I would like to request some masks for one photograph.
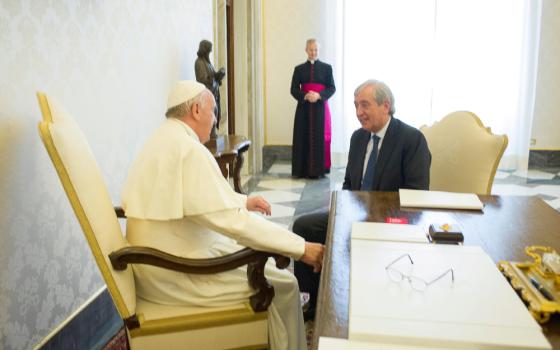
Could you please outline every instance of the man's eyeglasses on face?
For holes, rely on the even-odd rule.
[[[454,272],[452,268],[450,268],[429,282],[417,276],[409,275],[403,273],[392,266],[404,257],[408,257],[411,264],[415,264],[409,254],[404,254],[394,260],[385,267],[385,269],[390,279],[395,282],[400,282],[406,279],[410,284],[413,289],[419,291],[425,291],[428,286],[441,279],[449,273],[451,273],[451,279],[454,283]]]

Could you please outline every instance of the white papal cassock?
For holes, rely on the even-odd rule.
[[[208,258],[220,256],[248,247],[258,250],[275,252],[298,260],[304,253],[304,239],[246,210],[246,196],[236,193],[222,175],[213,156],[199,140],[194,131],[180,120],[169,118],[158,128],[145,145],[133,164],[122,193],[122,204],[127,216],[127,239],[133,245],[150,246],[175,255],[191,258]],[[143,298],[153,302],[170,305],[224,306],[237,303],[253,294],[247,282],[246,267],[212,275],[190,275],[145,265],[134,265],[137,293]],[[272,349],[306,349],[306,343],[297,281],[289,271],[277,269],[273,262],[269,260],[265,271],[266,277],[275,289],[275,296],[269,308],[269,336]]]

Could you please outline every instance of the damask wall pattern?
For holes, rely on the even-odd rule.
[[[73,213],[37,132],[37,124],[41,117],[35,95],[36,91],[43,91],[59,100],[74,117],[88,140],[105,178],[113,201],[118,205],[122,185],[131,161],[145,139],[163,119],[168,89],[177,79],[194,79],[193,67],[199,40],[213,38],[212,20],[213,0],[117,0],[1,0],[0,5],[0,309],[0,349],[30,349],[38,343],[103,286],[103,282]]]

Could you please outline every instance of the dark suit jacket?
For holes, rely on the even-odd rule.
[[[424,135],[418,130],[393,117],[388,127],[379,151],[374,173],[373,191],[398,191],[399,188],[429,190],[429,176],[431,160],[431,155]],[[353,134],[351,138],[349,154],[343,189],[350,190],[360,190],[366,149],[371,133],[363,129],[358,129]]]

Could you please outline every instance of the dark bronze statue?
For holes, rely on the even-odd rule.
[[[216,128],[219,128],[221,113],[219,87],[225,75],[225,70],[223,67],[216,71],[210,61],[209,55],[212,50],[212,43],[207,40],[202,40],[199,45],[199,49],[197,53],[198,57],[195,62],[195,70],[196,80],[206,86],[211,91],[215,98],[216,102],[216,108],[215,113],[217,120]],[[214,127],[212,131],[212,136],[216,135]]]

